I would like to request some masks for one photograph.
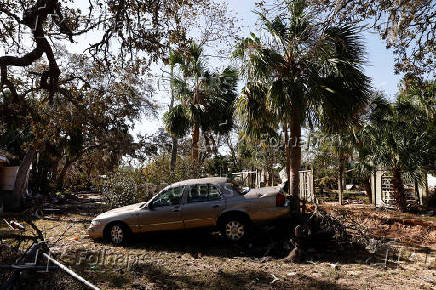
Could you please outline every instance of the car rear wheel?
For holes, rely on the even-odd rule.
[[[110,240],[112,244],[118,246],[118,245],[122,245],[126,243],[128,239],[129,233],[128,227],[121,223],[113,223],[108,230],[108,235]]]
[[[223,224],[222,230],[222,234],[229,240],[235,242],[243,240],[246,237],[247,233],[247,223],[242,220],[242,219],[235,218],[231,218],[226,220]]]

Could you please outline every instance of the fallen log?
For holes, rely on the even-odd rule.
[[[432,229],[436,229],[436,225],[431,222],[427,222],[419,220],[414,219],[410,219],[392,218],[384,218],[383,221],[384,224],[391,225],[395,223],[398,223],[404,225],[415,226],[419,225],[424,227],[428,227]]]

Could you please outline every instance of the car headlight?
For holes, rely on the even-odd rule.
[[[92,220],[91,225],[91,227],[94,227],[102,225],[103,222],[100,220]]]

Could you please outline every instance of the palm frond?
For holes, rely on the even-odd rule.
[[[177,105],[170,110],[164,114],[164,119],[165,129],[171,134],[176,137],[181,138],[185,136],[188,132],[191,126],[190,122],[186,115],[186,111],[182,105]]]
[[[258,82],[257,83],[251,82],[246,85],[236,103],[236,108],[242,122],[242,128],[245,136],[252,138],[261,138],[262,135],[274,135],[278,125],[277,116],[265,106],[267,90],[268,90],[262,83]]]

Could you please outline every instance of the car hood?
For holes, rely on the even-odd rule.
[[[122,207],[113,209],[97,216],[96,219],[105,219],[124,214],[127,214],[135,211],[140,209],[141,206],[144,205],[144,202],[140,202],[142,203],[138,203]]]
[[[275,186],[273,187],[266,187],[254,189],[251,189],[248,193],[244,195],[244,197],[249,198],[258,198],[263,197],[276,195],[279,191],[280,193],[281,187],[279,186]]]

